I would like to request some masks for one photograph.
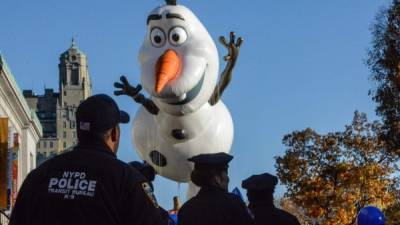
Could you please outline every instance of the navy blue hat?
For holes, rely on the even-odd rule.
[[[154,181],[156,173],[153,167],[147,163],[146,162],[132,161],[133,162],[129,162],[128,164],[137,170],[150,182]]]
[[[141,162],[137,161],[132,161],[128,163],[130,165],[139,171],[143,170],[145,168],[145,164]]]
[[[242,188],[249,190],[259,190],[270,189],[274,189],[278,182],[278,178],[268,173],[264,173],[264,174],[257,175],[253,175],[246,179],[242,181]]]
[[[129,123],[129,116],[126,112],[119,110],[118,106],[112,98],[107,95],[103,94],[98,94],[90,97],[83,101],[78,107],[76,115],[77,125],[77,131],[81,133],[93,134],[105,131],[112,128],[120,123]]]
[[[202,154],[189,158],[188,161],[194,162],[194,167],[196,170],[207,169],[223,170],[228,168],[228,164],[233,158],[233,156],[223,152],[219,152],[221,153],[206,154]]]

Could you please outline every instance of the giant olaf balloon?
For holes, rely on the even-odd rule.
[[[228,50],[228,54],[225,58],[227,65],[218,80],[219,64],[218,53],[215,45],[207,30],[193,13],[187,8],[181,5],[177,5],[175,1],[169,0],[166,5],[156,8],[148,15],[147,24],[147,33],[139,54],[139,60],[141,68],[141,83],[151,97],[147,98],[140,94],[142,86],[132,87],[125,77],[121,77],[121,83],[114,84],[117,89],[114,94],[131,96],[134,100],[143,105],[137,113],[133,122],[133,141],[140,157],[155,168],[158,174],[178,182],[189,182],[193,165],[186,160],[193,156],[204,153],[229,152],[233,141],[233,123],[229,112],[220,99],[221,94],[227,86],[231,78],[232,71],[239,53],[239,49],[242,42],[241,38],[236,39],[234,33],[231,33],[229,43],[221,36],[220,41]]]

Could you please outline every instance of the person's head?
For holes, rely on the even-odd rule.
[[[258,203],[256,202],[264,203],[273,204],[273,194],[276,186],[278,182],[278,178],[268,173],[264,173],[264,174],[257,175],[253,175],[246,179],[242,181],[242,187],[247,190],[247,196],[250,203]]]
[[[130,165],[138,171],[146,178],[148,182],[153,182],[155,179],[156,172],[152,166],[145,162],[131,161],[133,162],[129,162],[129,166]]]
[[[229,178],[228,173],[228,164],[234,157],[226,153],[216,153],[214,154],[203,154],[195,156],[187,160],[194,162],[194,169],[191,174],[191,179],[194,184],[200,187],[204,187],[211,186],[218,187],[228,191]]]
[[[119,123],[129,123],[129,115],[125,112],[120,110],[114,100],[106,94],[98,94],[90,97],[83,101],[78,107],[76,115],[77,127],[78,141],[80,144],[87,143],[102,142],[108,146],[112,152],[116,153],[119,147],[120,135]]]
[[[94,138],[98,139],[103,140],[106,145],[116,154],[118,150],[119,146],[120,138],[120,129],[119,124],[103,132],[100,132],[94,135],[97,136]]]

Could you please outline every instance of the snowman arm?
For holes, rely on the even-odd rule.
[[[159,111],[159,109],[151,99],[147,98],[143,95],[139,93],[136,95],[131,97],[135,100],[134,101],[144,106],[148,112],[154,115],[157,115]]]
[[[158,115],[159,109],[152,100],[147,98],[142,94],[140,92],[142,88],[141,84],[136,86],[138,87],[134,87],[130,85],[126,77],[121,75],[120,79],[121,83],[115,82],[114,85],[115,88],[119,88],[119,90],[114,91],[115,96],[126,95],[132,97],[134,101],[144,106],[148,112],[154,115]]]
[[[214,90],[213,94],[209,100],[209,102],[211,105],[215,105],[220,99],[224,91],[231,81],[233,68],[234,64],[233,66],[228,65],[231,63],[227,63],[227,65],[225,69],[222,73],[220,77],[220,79],[217,85]]]
[[[224,59],[227,63],[224,70],[222,72],[218,83],[214,90],[213,94],[209,100],[210,105],[214,105],[218,102],[227,86],[228,86],[230,82],[232,77],[232,73],[238,57],[239,55],[240,47],[243,42],[243,40],[240,36],[236,41],[235,33],[231,31],[230,35],[230,39],[229,43],[227,43],[225,37],[221,36],[219,39],[220,43],[228,50],[228,55],[224,57]]]

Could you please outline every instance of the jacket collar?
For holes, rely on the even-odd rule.
[[[201,187],[201,188],[199,192],[199,194],[210,193],[218,193],[222,192],[226,193],[226,191],[222,188],[215,186],[205,186]]]
[[[96,141],[85,142],[81,142],[73,149],[76,150],[94,151],[108,154],[114,157],[115,158],[117,158],[115,153],[103,142],[105,141],[100,141],[94,140]]]
[[[275,207],[273,203],[258,201],[260,202],[250,202],[248,206],[248,207],[251,211],[252,209],[253,213],[257,213],[255,212],[254,211],[260,210],[263,211],[264,209],[273,210],[275,209]]]

